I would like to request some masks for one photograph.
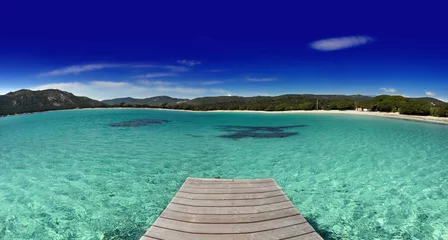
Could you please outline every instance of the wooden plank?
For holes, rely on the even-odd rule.
[[[167,240],[210,240],[253,240],[275,240],[289,238],[298,236],[303,235],[314,232],[314,230],[309,224],[305,223],[303,224],[295,225],[277,229],[243,234],[197,234],[185,232],[178,231],[152,226],[145,234],[145,236],[157,238]]]
[[[144,235],[139,239],[142,240],[160,240],[162,239],[150,237]]]
[[[250,183],[265,183],[274,182],[276,181],[272,178],[254,179],[246,180],[248,179],[225,179],[205,178],[189,178],[191,177],[187,178],[186,182],[193,182],[206,183],[204,182],[211,183],[220,183],[224,182],[241,183],[245,184]]]
[[[232,182],[216,183],[209,183],[189,182],[185,182],[182,187],[195,188],[223,188],[256,188],[269,187],[278,186],[275,182],[263,183],[242,183],[236,184]]]
[[[249,193],[227,194],[205,194],[191,193],[179,192],[174,196],[177,197],[190,199],[207,200],[235,200],[256,199],[260,199],[278,196],[282,196],[284,195],[283,191],[279,189],[280,190],[270,192],[258,193]]]
[[[218,194],[207,194],[193,193],[177,192],[175,196],[175,197],[191,199],[204,200],[239,200],[260,199],[285,195],[282,190],[278,190],[276,191],[261,193],[240,193]]]
[[[323,238],[318,234],[315,232],[311,232],[313,233],[304,234],[304,235],[297,236],[290,238],[286,238],[289,240],[323,240]]]
[[[306,220],[300,215],[297,215],[268,221],[253,223],[247,223],[225,224],[208,224],[198,223],[180,222],[180,221],[162,218],[158,218],[153,225],[158,227],[180,231],[192,233],[211,234],[240,234],[271,230],[299,224],[306,223]]]
[[[213,194],[219,194],[240,193],[259,193],[270,192],[279,190],[281,189],[277,186],[258,188],[224,188],[218,189],[203,189],[191,188],[183,186],[182,186],[179,191],[189,193]]]
[[[251,214],[227,215],[213,215],[193,214],[178,212],[174,212],[167,209],[159,217],[170,219],[182,221],[186,222],[199,223],[246,223],[266,221],[276,219],[292,216],[301,214],[294,207],[289,208],[280,210],[261,213]]]
[[[206,179],[188,178],[164,211],[140,240],[161,239],[168,240],[172,239],[193,240],[222,240],[226,239],[241,240],[251,240],[258,239],[263,240],[286,239],[315,240],[323,240],[293,205],[288,198],[277,184],[274,179],[238,180],[226,179]]]
[[[257,206],[288,201],[290,200],[284,195],[281,196],[274,197],[268,198],[248,200],[194,200],[183,198],[174,197],[171,202],[174,203],[185,205],[194,206],[227,207],[232,206]]]
[[[195,181],[196,182],[232,182],[235,180],[233,179],[226,179],[210,178],[196,178],[188,177],[185,182]]]
[[[289,202],[284,202],[265,205],[259,206],[235,207],[200,207],[181,205],[174,203],[170,203],[167,208],[168,210],[186,213],[197,214],[217,214],[215,215],[222,214],[252,214],[273,211],[280,210],[293,207],[292,203],[288,201]]]

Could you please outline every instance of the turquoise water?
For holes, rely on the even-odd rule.
[[[199,113],[170,111],[109,109],[105,110],[79,110],[52,112],[4,118],[0,119],[0,239],[138,239],[158,216],[187,177],[256,178],[273,177],[304,216],[328,239],[448,239],[448,126],[375,117],[328,114]],[[281,138],[267,138],[278,132],[262,130],[254,131],[235,126],[288,126],[305,125],[275,131],[291,133]],[[150,125],[135,127],[130,124],[113,128],[110,124],[143,119],[169,120],[156,123],[141,122]],[[237,133],[241,136],[248,133],[266,138],[221,138]],[[231,130],[220,125],[234,126]]]

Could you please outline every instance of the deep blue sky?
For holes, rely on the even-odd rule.
[[[321,93],[377,95],[385,92],[415,97],[429,95],[448,100],[448,31],[446,11],[447,7],[437,2],[386,1],[314,1],[268,2],[196,1],[94,2],[70,1],[46,2],[38,1],[30,2],[9,1],[0,5],[0,94],[23,88],[37,89],[57,88],[99,99],[115,97],[147,97],[157,95],[168,95],[180,97],[191,97],[209,95],[275,95],[287,93]]]

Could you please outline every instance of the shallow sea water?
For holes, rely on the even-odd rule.
[[[0,239],[138,239],[158,216],[187,177],[254,178],[273,177],[307,220],[313,224],[325,239],[448,239],[448,125],[441,125],[376,117],[330,114],[287,114],[190,112],[120,109],[80,110],[50,112],[4,118],[0,118]],[[273,128],[258,129],[247,127],[268,126]],[[297,126],[286,128],[275,128],[281,126]]]

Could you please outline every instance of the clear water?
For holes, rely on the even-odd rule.
[[[362,116],[306,114],[218,113],[199,113],[170,111],[109,109],[105,110],[80,110],[52,112],[4,118],[0,119],[0,239],[138,239],[158,216],[187,177],[255,178],[274,177],[304,216],[328,239],[448,239],[448,126],[426,123]],[[225,133],[216,125],[259,126],[281,126],[306,124],[307,126],[285,130],[299,134],[283,138],[242,138],[237,140],[217,137]],[[137,119],[163,119],[171,122],[137,127],[112,127],[108,124]]]

